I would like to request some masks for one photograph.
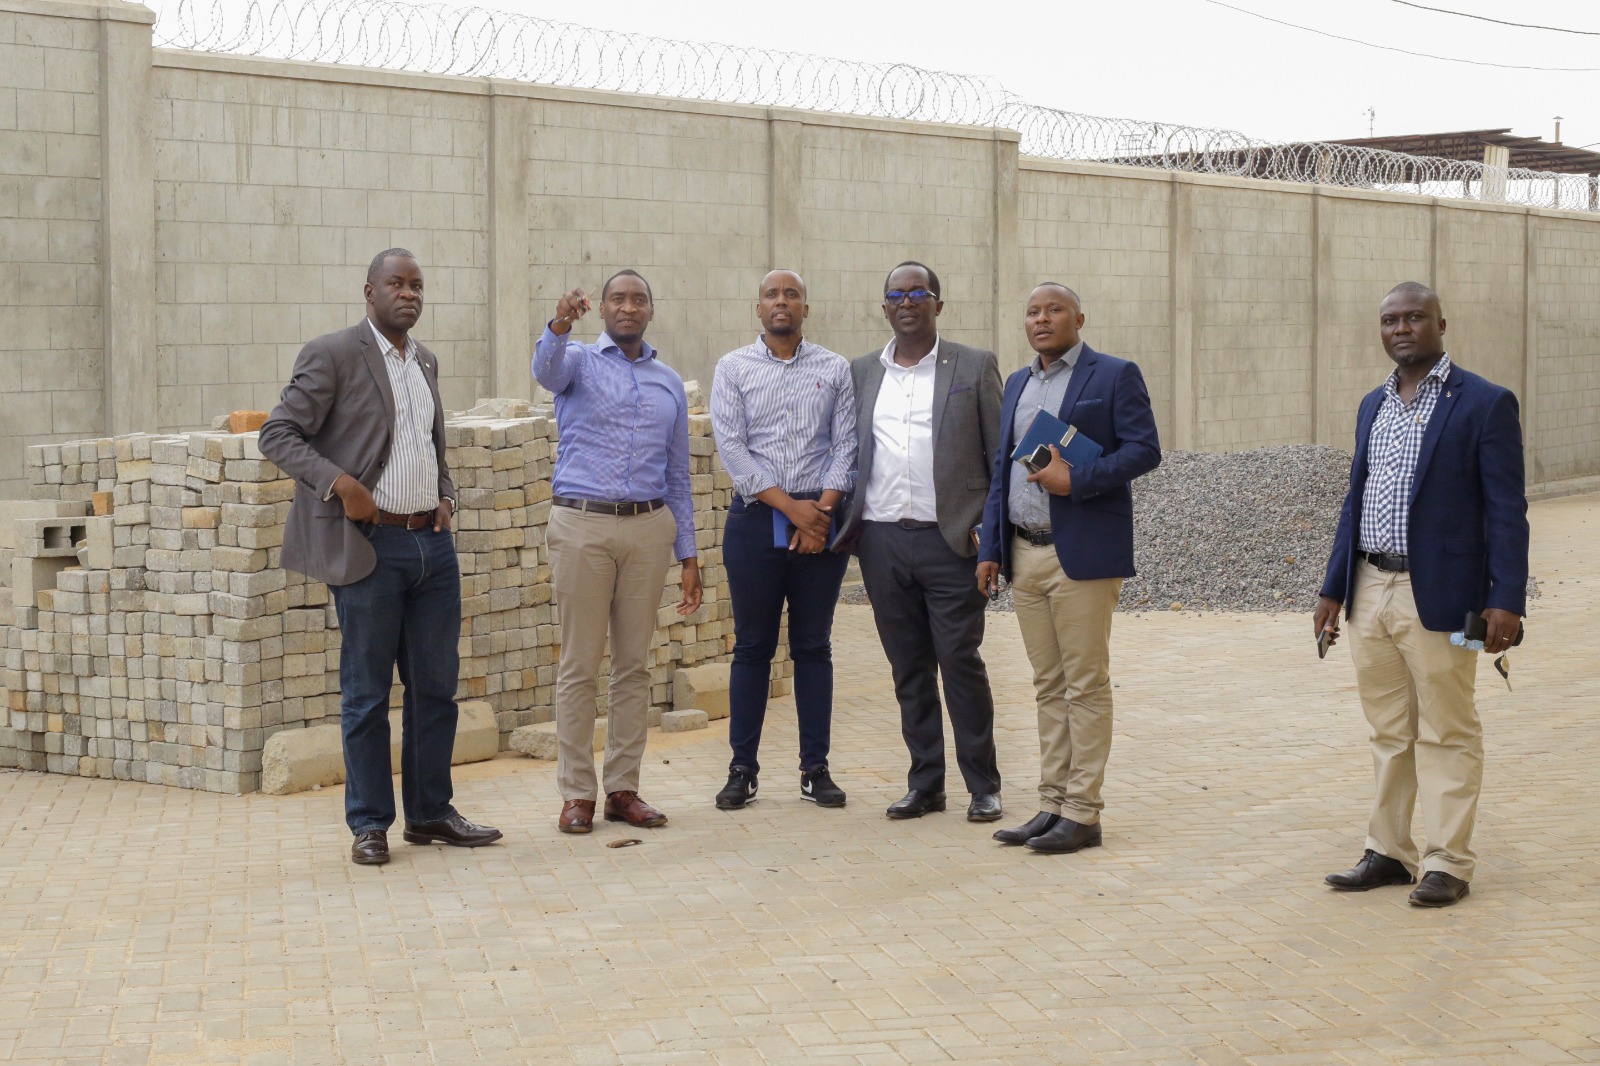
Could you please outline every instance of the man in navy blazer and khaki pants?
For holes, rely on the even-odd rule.
[[[1124,578],[1134,575],[1132,481],[1160,464],[1159,442],[1148,393],[1136,364],[1096,352],[1079,339],[1084,317],[1077,294],[1060,283],[1046,282],[1034,288],[1026,308],[1025,329],[1038,358],[1006,381],[1001,406],[1001,438],[985,511],[977,574],[980,589],[991,591],[1002,573],[1011,581],[1013,606],[1034,673],[1040,736],[1041,768],[1039,814],[1019,828],[998,831],[994,838],[1044,852],[1068,852],[1101,844],[1101,790],[1112,737],[1112,695],[1109,677],[1109,640],[1112,616]],[[1056,454],[1049,465],[1030,475],[1010,454],[1040,409],[1052,412],[1102,448],[1101,456],[1073,468]]]
[[[1346,611],[1360,696],[1370,729],[1377,788],[1363,858],[1351,869],[1324,878],[1332,889],[1356,892],[1423,878],[1408,900],[1417,906],[1449,906],[1467,895],[1476,863],[1471,841],[1482,776],[1482,731],[1473,700],[1478,654],[1450,643],[1469,611],[1481,612],[1487,627],[1484,650],[1495,655],[1511,647],[1525,610],[1529,542],[1522,442],[1516,398],[1510,391],[1453,365],[1442,344],[1446,325],[1437,295],[1421,283],[1406,282],[1393,289],[1380,304],[1380,337],[1397,369],[1360,404],[1350,482],[1314,619],[1315,632],[1335,637],[1340,607]],[[1420,856],[1411,834],[1413,808],[1420,795],[1427,840]]]

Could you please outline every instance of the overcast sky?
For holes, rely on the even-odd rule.
[[[1563,115],[1562,140],[1571,146],[1600,142],[1600,71],[1564,72],[1502,69],[1400,54],[1280,25],[1204,0],[888,0],[805,0],[791,4],[726,0],[609,0],[596,4],[557,4],[546,0],[478,0],[476,5],[634,33],[788,50],[991,76],[1030,102],[1091,114],[1233,128],[1256,137],[1287,140],[1366,136],[1371,107],[1377,135],[1509,127],[1519,134],[1552,137],[1554,116]],[[1591,35],[1521,29],[1408,7],[1392,0],[1225,0],[1233,7],[1375,45],[1471,61],[1540,67],[1600,68],[1600,4],[1592,0],[1417,0],[1429,6],[1493,18],[1585,31]]]

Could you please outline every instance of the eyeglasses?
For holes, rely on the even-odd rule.
[[[885,301],[890,305],[898,305],[908,301],[914,305],[920,305],[931,299],[938,300],[938,294],[923,288],[917,288],[909,291],[893,290],[887,291],[884,295]]]

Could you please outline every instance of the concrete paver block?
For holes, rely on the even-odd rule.
[[[233,411],[228,417],[228,431],[235,434],[258,431],[268,418],[268,412],[262,411],[241,411]]]
[[[673,705],[675,709],[698,709],[704,711],[710,721],[728,718],[730,663],[711,663],[675,671],[673,679]]]
[[[275,796],[305,791],[319,785],[341,784],[345,779],[341,724],[334,722],[300,729],[281,730],[268,738],[263,748],[261,791]],[[454,765],[491,759],[498,753],[498,731],[492,708],[486,702],[464,701],[459,704],[460,711],[452,760]],[[393,773],[400,773],[401,731],[400,712],[391,712],[390,717],[391,761]]]
[[[510,748],[540,760],[555,760],[558,756],[556,722],[545,722],[519,727],[511,732],[509,742]],[[604,750],[607,734],[607,723],[604,717],[596,720],[593,750],[597,752]]]
[[[663,733],[690,731],[708,728],[709,716],[704,710],[696,709],[665,711],[661,716],[660,728]]]
[[[17,521],[44,518],[68,518],[84,516],[86,507],[78,501],[50,500],[2,500],[0,504],[0,549],[15,549],[17,545],[14,525]]]

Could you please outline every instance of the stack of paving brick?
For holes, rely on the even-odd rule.
[[[70,774],[150,781],[215,791],[255,791],[266,736],[337,716],[339,634],[326,586],[280,569],[278,555],[294,484],[259,454],[255,435],[213,431],[174,436],[145,434],[30,448],[27,463],[33,500],[0,505],[0,553],[15,556],[0,578],[10,583],[11,616],[0,629],[11,738],[0,732],[0,763]],[[488,401],[446,425],[449,460],[459,493],[456,538],[463,580],[460,696],[490,703],[503,737],[518,726],[550,720],[559,637],[545,538],[557,430],[548,410],[516,401]],[[719,546],[732,483],[714,453],[708,418],[699,410],[691,419],[692,478],[705,601],[687,620],[677,617],[677,568],[662,591],[651,681],[652,720],[671,707],[674,670],[727,658],[734,643]],[[785,658],[775,671],[774,695],[790,691],[792,669]]]

